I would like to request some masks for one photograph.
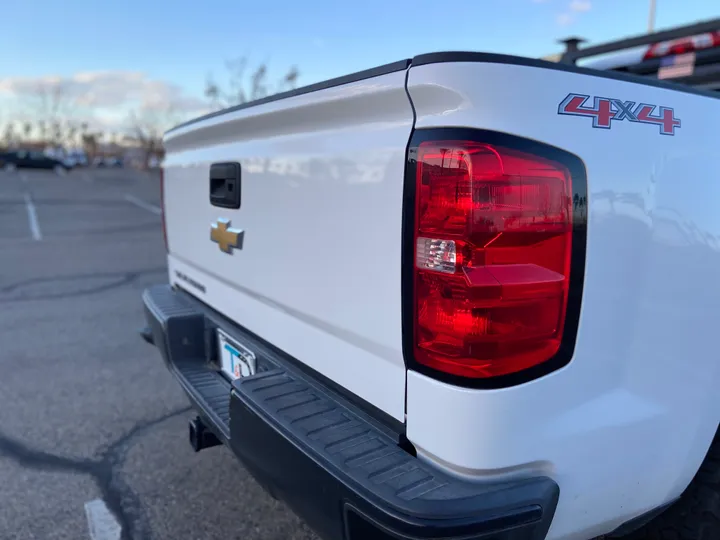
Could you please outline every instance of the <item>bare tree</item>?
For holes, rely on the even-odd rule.
[[[219,109],[223,107],[223,97],[219,86],[209,74],[206,80],[206,84],[204,93],[206,98],[208,98],[210,102],[210,106],[214,109]]]
[[[38,129],[41,141],[46,143],[47,135],[47,126],[48,126],[47,122],[43,120],[39,120],[38,123]]]
[[[12,146],[15,140],[15,127],[13,122],[8,122],[5,126],[3,137],[3,141],[6,147]]]
[[[171,104],[161,109],[145,108],[132,112],[129,119],[129,139],[141,148],[143,163],[143,168],[149,168],[152,158],[161,159],[164,154],[163,145],[163,135],[166,130],[178,123],[180,119],[174,106]]]
[[[68,124],[66,132],[66,141],[69,146],[74,146],[77,141],[78,125],[72,122]]]
[[[206,80],[205,96],[210,102],[210,106],[215,109],[219,109],[248,102],[262,98],[272,94],[295,88],[300,74],[296,66],[291,67],[285,75],[274,85],[268,82],[268,68],[267,63],[260,63],[246,79],[248,64],[247,58],[243,57],[225,62],[228,73],[228,82],[226,91],[210,74]]]
[[[277,92],[280,92],[296,88],[298,80],[300,73],[297,67],[293,65],[290,69],[279,83]]]
[[[62,130],[62,126],[61,122],[56,120],[52,123],[52,127],[51,138],[53,145],[56,146],[60,144],[62,140],[63,131]]]
[[[251,76],[251,100],[261,99],[267,96],[268,92],[266,78],[267,80],[267,66],[262,63]]]
[[[26,120],[23,124],[23,137],[26,141],[30,139],[30,134],[31,136],[33,125],[32,127],[32,122]]]
[[[246,103],[249,99],[245,86],[245,75],[247,68],[248,60],[244,57],[234,59],[225,62],[226,68],[229,74],[229,90],[225,95],[225,99],[228,105]]]
[[[28,97],[35,102],[35,112],[45,119],[51,122],[56,122],[71,117],[75,110],[75,99],[68,94],[65,84],[61,81],[55,82],[42,82],[37,84],[34,90]]]
[[[87,158],[89,163],[91,163],[97,154],[98,150],[98,144],[97,140],[96,135],[85,132],[81,136],[83,150]]]
[[[38,119],[38,125],[41,139],[45,140],[49,139],[55,145],[61,144],[63,137],[63,123],[68,122],[75,112],[76,100],[68,91],[66,84],[62,80],[56,81],[44,81],[39,83],[25,95],[25,99],[31,114]]]

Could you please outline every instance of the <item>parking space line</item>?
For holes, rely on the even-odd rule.
[[[29,224],[33,239],[37,241],[42,240],[42,234],[40,228],[36,210],[35,206],[29,193],[26,192],[24,195],[28,216]]]
[[[120,540],[122,529],[114,515],[110,511],[103,500],[96,499],[85,503],[85,509],[88,525],[89,535],[92,540]]]
[[[93,178],[92,177],[87,171],[83,171],[82,174],[83,178],[86,182],[91,183],[93,182]]]
[[[21,181],[23,182],[27,182],[28,180],[27,174],[23,173],[20,173],[19,176]]]
[[[144,201],[130,194],[126,194],[124,198],[127,201],[139,207],[144,209],[157,215],[161,215],[163,211],[159,207]]]

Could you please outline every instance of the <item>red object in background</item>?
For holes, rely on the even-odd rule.
[[[644,56],[644,60],[688,53],[696,51],[720,46],[720,31],[716,31],[660,42],[652,45],[647,51]]]

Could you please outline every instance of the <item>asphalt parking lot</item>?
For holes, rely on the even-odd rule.
[[[140,297],[143,287],[167,280],[159,211],[159,184],[151,174],[121,170],[75,171],[64,177],[34,170],[0,174],[0,538],[30,539],[155,540],[166,539],[312,539],[316,536],[283,505],[267,495],[223,446],[194,453],[187,442],[188,401],[164,367],[156,350],[137,337],[144,320]]]

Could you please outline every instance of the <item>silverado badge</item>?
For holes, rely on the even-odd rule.
[[[230,220],[221,218],[219,218],[216,223],[211,223],[211,240],[219,245],[220,249],[225,253],[232,254],[233,248],[242,249],[244,233],[244,231],[239,229],[230,228]]]

